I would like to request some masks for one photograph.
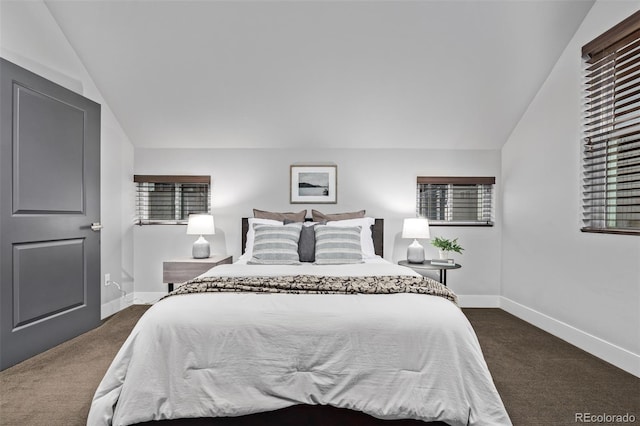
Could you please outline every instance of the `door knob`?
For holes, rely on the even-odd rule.
[[[102,226],[100,222],[95,222],[91,224],[91,229],[96,232],[101,230],[103,226]]]

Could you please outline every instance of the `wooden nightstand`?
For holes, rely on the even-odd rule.
[[[402,260],[398,262],[399,265],[406,266],[421,274],[423,271],[434,270],[439,270],[440,274],[440,282],[446,286],[446,276],[447,270],[452,269],[457,269],[461,268],[461,264],[445,265],[433,265],[430,260],[426,260],[422,263],[411,263],[406,260]]]
[[[232,256],[220,255],[214,255],[208,258],[202,259],[189,258],[166,261],[163,262],[163,283],[167,283],[169,292],[173,291],[174,283],[181,283],[194,278],[214,267],[223,264],[232,264]]]

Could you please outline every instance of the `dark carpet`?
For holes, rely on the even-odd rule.
[[[499,309],[463,309],[476,332],[496,385],[514,425],[577,425],[576,415],[628,415],[636,417],[634,424],[640,424],[640,379],[617,368]],[[0,373],[0,426],[69,426],[85,424],[92,396],[111,361],[137,320],[148,306],[132,306],[106,320],[100,327],[6,370]],[[425,423],[404,421],[387,422],[376,420],[364,414],[329,408],[319,412],[313,407],[293,407],[287,411],[237,418],[154,422],[147,425],[184,426],[314,425],[361,425],[370,424],[396,426]],[[616,425],[629,423],[609,421],[596,424]]]

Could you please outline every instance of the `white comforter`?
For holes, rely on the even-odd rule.
[[[446,299],[434,296],[410,294],[358,295],[208,293],[173,296],[158,302],[144,314],[120,350],[95,393],[87,425],[127,425],[145,421],[176,418],[234,416],[278,409],[297,404],[323,404],[358,410],[383,419],[404,418],[446,422],[451,425],[511,425],[510,421],[493,383],[473,329],[458,307]],[[414,274],[411,270],[380,260],[365,264],[322,267],[309,265],[291,266],[222,265],[205,275],[275,275],[280,274],[359,275],[383,275]]]

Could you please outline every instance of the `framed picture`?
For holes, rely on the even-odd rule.
[[[337,165],[292,165],[290,168],[290,203],[294,204],[299,203],[322,203],[333,204],[337,203]]]

